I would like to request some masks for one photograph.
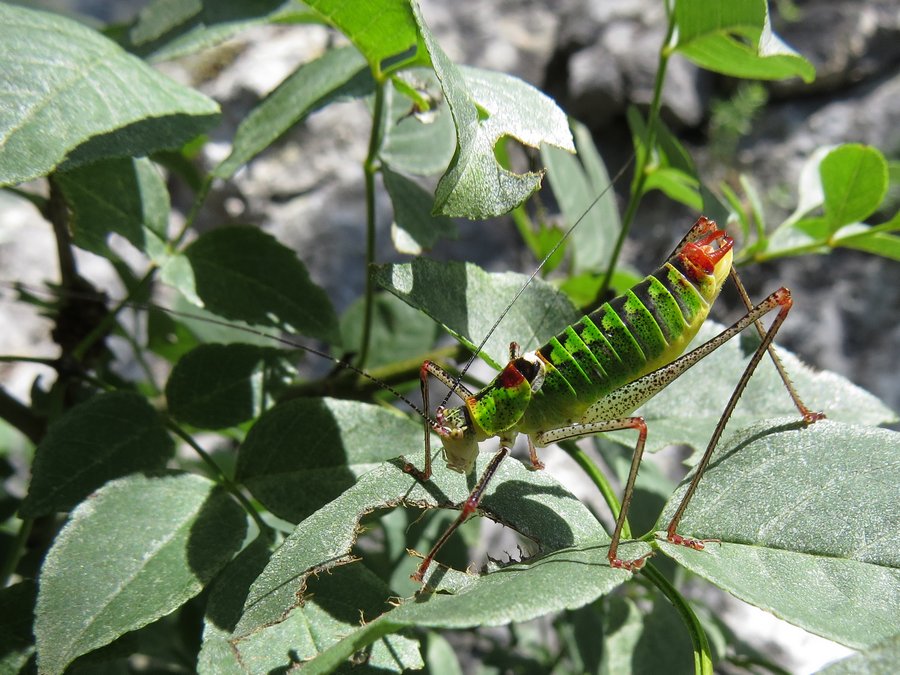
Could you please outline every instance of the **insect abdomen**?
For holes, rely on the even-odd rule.
[[[615,298],[580,320],[552,339],[538,351],[551,366],[541,392],[547,396],[555,398],[566,407],[592,404],[607,393],[676,358],[684,349],[708,314],[709,305],[690,281],[670,261],[624,294]]]

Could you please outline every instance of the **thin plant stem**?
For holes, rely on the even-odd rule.
[[[670,601],[685,623],[692,642],[695,672],[699,675],[713,675],[712,655],[708,639],[702,625],[687,600],[653,564],[648,562],[642,570],[645,577]]]
[[[641,200],[648,175],[647,170],[652,160],[661,106],[662,93],[668,61],[671,54],[669,46],[675,27],[674,14],[669,10],[669,15],[667,32],[659,53],[659,60],[654,85],[654,92],[649,110],[645,136],[642,148],[636,148],[635,176],[632,184],[628,203],[622,219],[621,226],[604,278],[597,296],[598,300],[604,298],[609,288],[620,254]]]
[[[19,528],[12,546],[3,561],[0,571],[0,588],[5,588],[14,572],[23,553],[34,522],[32,518],[26,518],[21,520]]]
[[[375,230],[376,226],[375,191],[375,175],[380,169],[378,158],[383,138],[385,106],[385,81],[375,83],[372,127],[367,156],[364,163],[366,215],[365,297],[364,302],[364,318],[362,335],[357,364],[357,368],[364,369],[370,346],[374,296],[374,279],[372,273],[372,266],[375,261]]]
[[[167,420],[167,425],[169,429],[188,444],[211,469],[217,477],[219,481],[238,501],[254,521],[262,534],[271,543],[274,539],[274,533],[272,529],[262,518],[258,512],[243,493],[238,485],[228,477],[206,450],[195,441],[192,436],[182,429],[171,420]]]

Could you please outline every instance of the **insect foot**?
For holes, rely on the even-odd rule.
[[[639,558],[632,560],[622,560],[618,558],[614,558],[610,560],[610,567],[614,569],[622,569],[633,572],[639,571],[644,565],[647,559],[653,556],[655,552],[651,552],[644,555]]]
[[[677,545],[681,545],[696,550],[703,550],[706,543],[721,543],[721,540],[717,539],[697,539],[689,537],[684,537],[675,533],[668,533],[666,539],[669,542]]]

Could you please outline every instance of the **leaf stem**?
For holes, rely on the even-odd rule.
[[[671,583],[652,563],[648,562],[643,569],[644,576],[670,601],[685,623],[692,641],[693,648],[695,672],[699,675],[713,675],[713,666],[711,650],[707,637],[701,623],[688,602]]]
[[[375,261],[375,229],[376,225],[375,200],[375,175],[381,169],[378,159],[383,138],[385,106],[385,81],[377,81],[374,93],[374,101],[372,127],[367,156],[364,163],[366,214],[366,242],[364,318],[362,335],[357,364],[357,368],[364,369],[368,355],[371,338],[371,327],[373,316],[374,290],[374,278],[372,272],[372,267]]]
[[[21,520],[19,529],[15,539],[7,555],[3,561],[2,569],[0,569],[0,589],[5,588],[14,572],[24,550],[34,522],[32,518],[26,518]]]
[[[166,419],[166,424],[170,430],[189,445],[212,470],[220,482],[237,500],[254,521],[260,531],[261,535],[265,537],[268,542],[274,541],[274,530],[266,523],[241,490],[238,484],[231,480],[218,465],[205,449],[196,442],[191,435],[182,429],[171,419]]]
[[[636,148],[636,156],[635,173],[626,210],[622,220],[620,231],[598,294],[597,299],[602,300],[608,291],[621,251],[640,202],[648,176],[647,170],[650,165],[653,154],[661,106],[662,93],[668,61],[671,54],[669,47],[675,28],[674,12],[667,8],[668,14],[668,23],[667,32],[659,53],[659,61],[654,84],[654,91],[648,114],[646,134],[642,147]]]

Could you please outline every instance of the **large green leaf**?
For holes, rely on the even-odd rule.
[[[679,0],[675,5],[675,19],[678,31],[673,48],[704,68],[731,76],[754,79],[781,79],[798,76],[810,83],[816,75],[812,65],[787,45],[772,31],[768,11],[767,0],[745,0],[741,2],[730,0]]]
[[[356,50],[348,47],[326,51],[320,58],[301,66],[273,91],[243,119],[235,135],[231,154],[214,169],[213,173],[217,178],[229,179],[238,168],[266,148],[294,125],[316,110],[336,101],[364,96],[371,92],[373,83],[364,61]]]
[[[279,517],[294,523],[298,522],[337,497],[356,482],[358,477],[405,450],[415,454],[424,453],[423,425],[414,423],[400,414],[373,405],[330,399],[301,398],[280,404],[261,417],[251,429],[238,453],[237,477],[263,505]]]
[[[358,535],[357,522],[361,515],[374,509],[392,507],[401,503],[422,508],[448,507],[464,501],[472,486],[464,477],[448,469],[441,463],[435,464],[433,478],[423,485],[402,470],[402,461],[388,463],[361,477],[357,483],[338,498],[301,522],[275,554],[250,591],[236,634],[241,637],[271,623],[297,603],[295,593],[303,588],[307,576],[314,571],[348,562],[350,547]],[[532,541],[532,548],[546,553],[577,545],[585,548],[574,554],[575,558],[605,561],[607,535],[587,509],[547,473],[529,471],[517,461],[507,461],[501,464],[482,501],[480,511],[488,517],[512,528]],[[479,624],[479,618],[494,624],[524,617],[515,615],[515,604],[510,597],[510,605],[493,603],[465,620],[460,613],[446,625]],[[477,587],[476,577],[456,574],[434,565],[428,580],[431,585],[465,590]],[[607,567],[595,571],[596,583],[621,582],[629,574]],[[564,606],[574,606],[574,596],[583,591],[585,598],[594,591],[574,588],[565,597]],[[477,579],[496,577],[499,585],[510,573],[509,567]],[[532,599],[532,617],[548,599]],[[488,458],[480,456],[475,471],[484,471]],[[534,568],[545,568],[545,557],[533,562]],[[407,565],[411,573],[417,560],[410,558]],[[635,553],[642,545],[636,545],[627,554]]]
[[[185,250],[183,256],[175,258],[164,269],[164,278],[196,303],[223,317],[253,324],[278,327],[287,331],[319,338],[334,344],[340,343],[337,318],[326,294],[310,280],[306,268],[293,251],[257,228],[246,226],[229,226],[210,231],[200,237]]]
[[[494,625],[537,616],[557,608],[580,606],[628,578],[629,572],[611,569],[605,561],[607,536],[590,512],[547,473],[527,471],[522,464],[509,460],[501,465],[488,488],[479,511],[525,536],[540,553],[556,553],[478,577],[456,573],[434,564],[427,583],[457,592],[456,601],[436,596],[423,605],[424,612],[409,620],[429,625],[451,627]],[[358,533],[358,518],[372,510],[403,504],[427,508],[455,506],[464,500],[472,486],[464,477],[437,463],[432,478],[423,485],[404,472],[400,461],[393,461],[365,475],[345,493],[300,523],[272,558],[252,586],[235,634],[238,640],[276,622],[298,603],[297,593],[303,591],[310,574],[349,562],[349,550]],[[623,555],[637,556],[648,549],[643,544],[628,545]],[[484,455],[478,459],[476,471],[481,472],[489,461]],[[570,572],[572,583],[559,586],[559,573],[567,579]],[[410,557],[406,566],[411,573],[417,561]]]
[[[277,671],[313,657],[348,633],[358,629],[361,619],[370,619],[387,610],[392,593],[383,582],[362,566],[338,567],[311,581],[305,602],[271,629],[263,629],[241,640],[239,653],[231,642],[231,633],[240,618],[241,610],[252,582],[266,566],[270,553],[263,542],[258,539],[249,546],[224,570],[213,586],[208,603],[202,650],[198,662],[198,672],[215,674]],[[400,636],[389,636],[373,645],[366,658],[366,666],[397,672],[422,667],[417,641]]]
[[[700,483],[677,532],[683,535],[721,540],[700,552],[662,542],[662,549],[684,566],[737,596],[810,631],[852,647],[866,648],[900,631],[900,512],[897,508],[897,487],[900,483],[900,433],[824,420],[804,429],[791,418],[754,424],[724,440]],[[664,527],[687,487],[683,485],[669,501],[658,526]]]
[[[20,507],[23,517],[36,517],[70,509],[109,480],[137,471],[162,469],[174,453],[174,445],[157,413],[143,396],[128,392],[115,392],[96,396],[70,410],[51,425],[36,452],[28,494]]]
[[[99,255],[111,256],[107,242],[109,234],[118,233],[153,260],[162,260],[165,252],[167,227],[170,209],[170,201],[164,178],[154,164],[146,158],[124,158],[101,161],[70,171],[57,173],[56,179],[72,212],[73,244]]]
[[[244,513],[228,495],[205,478],[188,474],[153,477],[133,475],[107,484],[74,510],[67,525],[60,531],[42,566],[34,630],[36,638],[39,672],[60,674],[71,661],[165,615],[201,591],[240,546],[247,528]]]
[[[0,110],[0,185],[14,184],[46,175],[68,157],[67,168],[106,158],[145,154],[179,146],[213,126],[219,109],[214,101],[165,77],[93,30],[63,17],[4,4],[0,6],[0,32],[5,36],[0,46],[0,72],[4,73],[6,95]]]
[[[498,369],[509,360],[509,343],[515,340],[523,351],[534,349],[579,317],[566,297],[541,280],[536,279],[526,286],[527,277],[515,273],[489,274],[473,264],[441,263],[425,259],[419,259],[410,264],[381,266],[376,273],[376,278],[381,285],[410,304],[423,310],[469,347],[474,348],[486,335],[520,290],[524,291],[501,322],[484,347],[483,354],[488,362]]]

